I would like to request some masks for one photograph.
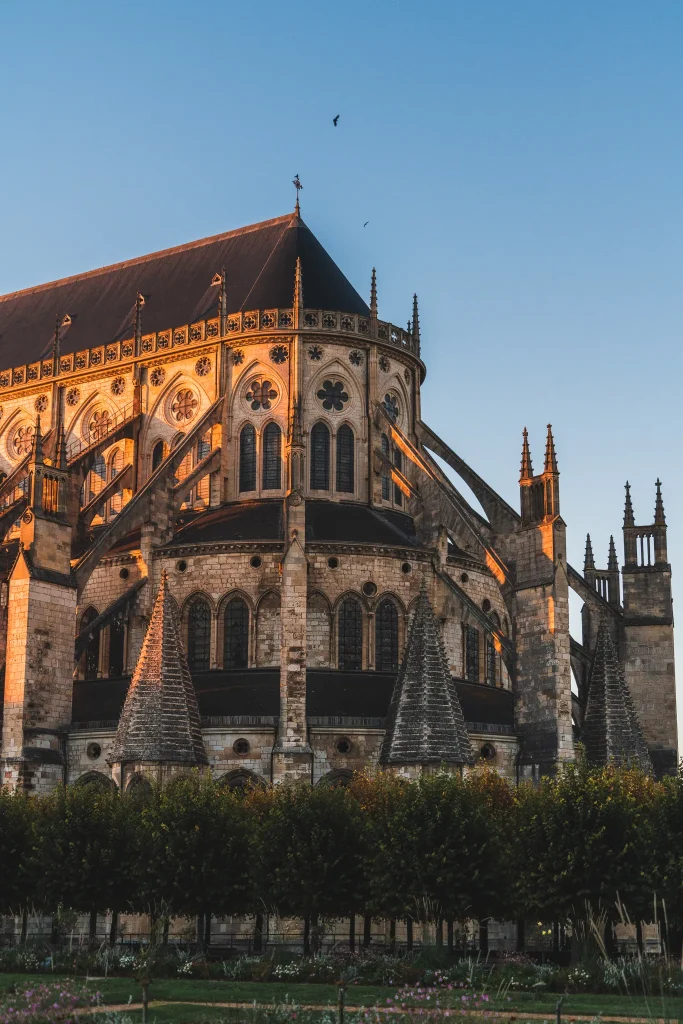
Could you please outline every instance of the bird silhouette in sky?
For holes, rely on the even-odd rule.
[[[333,119],[333,125],[336,127],[338,123],[340,116],[338,113]]]
[[[369,221],[366,221],[363,226],[366,227],[369,223]]]

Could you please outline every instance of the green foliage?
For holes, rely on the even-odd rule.
[[[23,795],[11,796],[6,789],[0,787],[0,866],[0,913],[17,913],[28,906],[34,900],[37,877],[35,860],[31,855],[33,824],[34,817],[39,808],[39,803]]]

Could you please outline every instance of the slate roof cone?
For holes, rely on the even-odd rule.
[[[416,606],[403,658],[390,705],[386,731],[379,758],[380,764],[387,766],[445,764],[462,766],[474,764],[474,758],[456,688],[450,673],[440,628],[433,611],[423,582]]]
[[[181,637],[180,623],[175,603],[169,593],[167,576],[164,572],[140,655],[128,691],[112,749],[107,760],[111,764],[122,762],[142,762],[159,764],[206,765],[208,761],[202,737],[198,705]]]
[[[620,766],[637,766],[650,775],[654,774],[651,760],[612,638],[607,627],[606,620],[602,619],[598,633],[583,728],[583,736],[588,762],[597,765],[614,764]]]

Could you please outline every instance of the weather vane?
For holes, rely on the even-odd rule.
[[[292,182],[296,190],[296,210],[298,213],[299,207],[299,192],[304,188],[300,181],[298,173],[297,173],[294,178]]]

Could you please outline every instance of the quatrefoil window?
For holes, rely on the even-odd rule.
[[[344,384],[340,381],[333,382],[327,379],[323,384],[322,388],[318,390],[317,396],[322,402],[324,409],[329,410],[342,411],[344,404],[350,399],[348,394],[344,389]]]
[[[270,409],[272,403],[278,398],[278,393],[271,381],[264,379],[257,379],[252,381],[246,394],[246,400],[250,403],[252,410],[257,411],[261,409],[266,410]]]

